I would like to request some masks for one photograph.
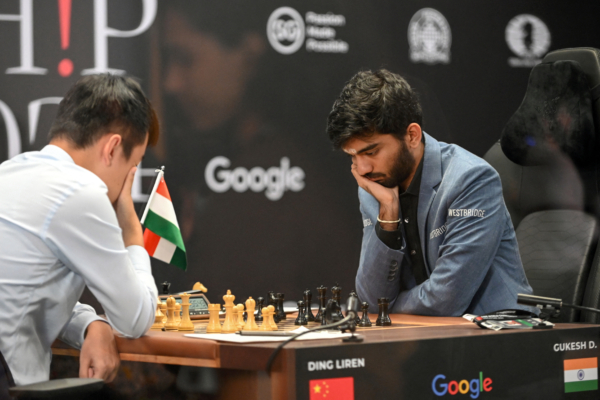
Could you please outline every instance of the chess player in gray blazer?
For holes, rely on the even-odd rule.
[[[352,159],[351,171],[359,186],[359,197],[364,229],[356,287],[360,300],[369,302],[372,312],[377,309],[377,299],[389,297],[391,312],[427,315],[458,316],[467,313],[481,315],[504,309],[522,309],[534,312],[538,309],[517,304],[517,293],[532,293],[523,269],[513,226],[502,196],[501,182],[495,170],[482,159],[456,145],[439,142],[422,131],[422,112],[416,95],[402,77],[385,70],[359,72],[346,85],[328,117],[327,131],[335,147],[347,153]]]

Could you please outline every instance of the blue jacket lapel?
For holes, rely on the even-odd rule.
[[[418,214],[418,223],[421,245],[425,263],[429,272],[431,272],[431,268],[428,264],[427,249],[427,229],[426,224],[428,215],[436,193],[436,190],[442,179],[441,153],[438,141],[424,132],[425,138],[425,149],[424,153],[422,178],[419,195]]]

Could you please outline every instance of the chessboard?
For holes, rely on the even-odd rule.
[[[293,313],[291,314],[287,314],[287,318],[277,323],[278,331],[292,331],[299,328],[301,325],[295,325],[295,321],[298,313]],[[371,315],[372,327],[356,327],[356,332],[364,331],[368,331],[397,328],[399,324],[394,324],[390,326],[376,326],[375,323],[377,317],[376,313]],[[206,329],[208,325],[208,320],[194,320],[194,333],[206,333]],[[305,328],[310,329],[321,326],[321,322],[315,322],[309,321],[307,325],[304,325]],[[401,324],[403,327],[416,326],[412,324]],[[262,322],[257,322],[259,328]],[[221,323],[224,321],[221,318]]]
[[[193,296],[188,293],[178,294],[180,302],[173,296],[163,296],[165,301],[159,298],[154,323],[151,328],[155,330],[178,331],[201,333],[234,333],[241,330],[260,331],[292,331],[302,326],[309,329],[313,329],[321,326],[321,318],[312,312],[311,291],[308,289],[303,292],[304,300],[297,301],[298,313],[286,314],[283,302],[284,296],[280,293],[269,292],[267,300],[270,305],[263,307],[265,298],[258,297],[256,301],[250,296],[244,303],[234,304],[235,297],[229,289],[223,297],[224,303],[223,307],[217,303],[210,305],[204,296],[200,294],[209,314],[209,320],[191,320],[193,306],[189,299]],[[357,316],[356,325],[356,331],[390,329],[393,325],[388,313],[389,299],[385,298],[378,298],[379,314],[372,317],[368,315],[369,303],[363,302],[360,306],[362,313],[362,317]],[[337,286],[332,287],[332,298],[325,304],[325,286],[318,287],[320,304],[318,314],[327,319],[329,324],[344,318],[342,311],[340,296],[341,288]],[[348,307],[353,307],[356,313],[359,306],[358,298],[354,289],[350,294]],[[225,309],[225,317],[223,322],[221,316],[222,308]],[[377,321],[382,321],[381,326],[377,325]]]

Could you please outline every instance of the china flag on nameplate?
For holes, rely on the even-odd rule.
[[[141,220],[142,225],[146,228],[144,234],[144,245],[150,256],[183,269],[186,270],[187,266],[186,252],[179,226],[178,225],[172,202],[164,178],[164,171],[160,170],[156,182]]]
[[[346,377],[344,378],[318,379],[309,381],[310,400],[354,400],[354,382],[353,377]]]

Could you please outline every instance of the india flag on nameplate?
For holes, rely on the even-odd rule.
[[[179,226],[176,217],[171,199],[164,178],[164,171],[160,170],[158,176],[147,205],[141,220],[142,225],[146,228],[144,234],[144,245],[150,256],[183,269],[186,270],[187,266],[186,252]]]
[[[564,371],[565,393],[596,390],[598,389],[598,361],[596,357],[592,358],[587,358],[564,360]]]

